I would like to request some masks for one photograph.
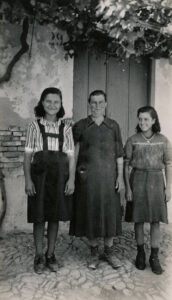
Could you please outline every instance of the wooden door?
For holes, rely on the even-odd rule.
[[[149,104],[149,91],[150,69],[150,61],[147,59],[143,59],[139,62],[132,59],[121,62],[114,58],[110,58],[107,60],[104,54],[97,56],[93,54],[88,54],[88,51],[83,51],[74,59],[74,79],[73,112],[74,120],[77,121],[82,118],[84,118],[89,114],[88,97],[89,93],[96,89],[103,89],[107,94],[107,116],[117,121],[120,126],[122,134],[123,142],[125,142],[128,136],[132,135],[135,131],[135,128],[137,124],[137,119],[136,114],[139,107]]]

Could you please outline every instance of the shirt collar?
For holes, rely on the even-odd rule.
[[[60,119],[55,122],[49,121],[45,119],[42,117],[41,116],[40,123],[45,126],[50,126],[55,127],[61,123],[61,120]]]
[[[112,124],[110,120],[111,119],[106,118],[105,116],[104,119],[102,123],[104,124],[111,129],[112,128]],[[95,123],[93,119],[92,120],[91,115],[89,115],[87,119],[87,121],[88,127]]]

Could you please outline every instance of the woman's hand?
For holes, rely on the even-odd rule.
[[[27,179],[25,185],[25,191],[28,196],[34,196],[36,193],[35,187],[31,179]]]
[[[171,189],[170,188],[166,188],[165,191],[166,198],[166,202],[169,202],[171,199]]]
[[[126,190],[126,200],[130,202],[132,201],[132,192],[130,187],[127,187]]]
[[[66,183],[65,190],[66,191],[64,191],[66,196],[69,195],[70,195],[74,193],[74,187],[75,189],[74,181],[69,179]]]

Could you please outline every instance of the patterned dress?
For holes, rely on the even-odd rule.
[[[70,226],[70,234],[77,236],[85,236],[90,239],[98,237],[111,237],[121,233],[121,216],[119,195],[115,190],[115,183],[117,176],[116,158],[123,156],[123,149],[120,131],[118,124],[111,119],[105,118],[101,125],[98,125],[89,117],[76,123],[73,129],[74,140],[80,144],[80,149],[78,159],[76,174],[76,185],[74,199],[73,217]]]
[[[72,200],[70,196],[65,196],[64,191],[66,182],[69,176],[69,166],[68,155],[74,155],[74,147],[72,131],[71,127],[64,125],[60,120],[56,122],[49,122],[42,118],[29,124],[27,135],[25,151],[33,153],[33,159],[31,165],[31,177],[36,190],[36,195],[28,197],[28,223],[36,223],[48,221],[56,222],[57,221],[66,221],[71,219],[72,209]]]
[[[165,197],[165,187],[166,183],[165,176],[165,169],[172,166],[172,151],[171,146],[168,140],[164,135],[157,133],[152,136],[151,139],[146,139],[142,133],[137,133],[129,138],[125,146],[125,163],[131,167],[132,169],[130,178],[130,182],[133,196],[133,222],[162,222],[167,223],[167,207]]]

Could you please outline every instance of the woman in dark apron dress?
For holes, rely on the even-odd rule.
[[[64,109],[62,105],[62,95],[59,89],[50,87],[44,90],[38,104],[35,108],[35,114],[38,119],[32,122],[28,127],[25,151],[24,169],[25,173],[25,189],[28,196],[28,222],[33,224],[33,229],[35,248],[34,269],[36,273],[41,274],[47,266],[51,271],[55,272],[58,267],[58,263],[54,254],[56,240],[58,229],[58,221],[67,221],[71,219],[71,208],[72,202],[70,198],[74,190],[74,145],[71,127],[63,123],[60,118],[64,116]],[[43,254],[43,242],[45,222],[48,222],[47,232],[48,242],[47,250],[45,256]]]
[[[114,255],[113,240],[114,237],[121,234],[121,218],[120,193],[124,189],[123,176],[123,148],[120,131],[118,123],[114,120],[104,117],[107,103],[106,100],[106,94],[101,90],[96,90],[91,93],[88,100],[91,114],[88,118],[82,119],[74,125],[73,132],[75,143],[75,151],[77,159],[76,174],[76,182],[75,187],[73,217],[70,226],[70,234],[80,237],[84,236],[89,239],[91,254],[88,261],[88,268],[93,269],[98,268],[99,260],[100,239],[103,239],[104,247],[104,252],[102,256],[113,268],[117,268],[121,266],[120,260]]]

